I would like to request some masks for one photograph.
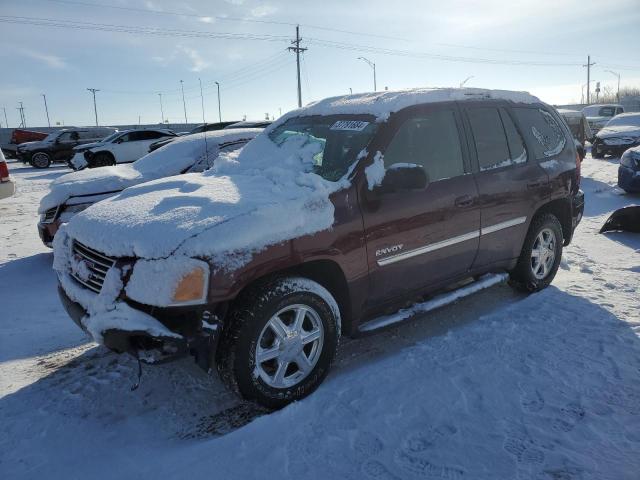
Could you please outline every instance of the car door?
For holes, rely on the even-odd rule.
[[[78,145],[79,136],[77,131],[68,131],[62,133],[58,138],[55,145],[53,156],[56,161],[63,161],[68,159],[73,156],[73,148]]]
[[[481,214],[481,231],[478,254],[473,266],[480,268],[498,262],[518,257],[532,214],[541,200],[548,191],[548,176],[538,163],[531,159],[521,133],[516,126],[506,104],[484,102],[476,105],[465,105],[463,109],[468,127],[470,147],[474,161],[475,176],[480,198]]]
[[[423,169],[429,179],[425,188],[396,191],[388,191],[382,187],[370,189],[366,180],[360,188],[360,195],[367,246],[369,273],[369,297],[374,305],[397,299],[443,282],[465,272],[470,268],[477,251],[480,219],[477,189],[467,159],[466,147],[462,139],[459,113],[456,104],[441,104],[409,109],[392,119],[381,145],[387,145],[382,152],[385,172],[412,164]]]
[[[113,142],[111,149],[110,149],[114,155],[116,163],[129,163],[134,161],[140,157],[138,154],[139,148],[140,131],[131,131],[131,132],[124,134]]]

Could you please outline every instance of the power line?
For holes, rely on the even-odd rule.
[[[367,33],[309,24],[300,24],[293,22],[288,22],[253,18],[229,16],[223,15],[207,15],[154,9],[150,8],[146,9],[106,4],[99,4],[74,0],[45,0],[50,2],[91,7],[111,9],[169,16],[178,16],[182,17],[195,18],[205,22],[213,19],[221,21],[226,21],[261,24],[287,26],[289,27],[299,25],[307,28],[359,36],[363,36],[408,41],[404,38],[378,34]]]

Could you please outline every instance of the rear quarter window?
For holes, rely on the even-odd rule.
[[[567,144],[567,140],[563,128],[559,123],[550,113],[543,109],[539,108],[523,108],[515,107],[513,110],[524,134],[533,148],[533,154],[537,160],[543,160],[557,155],[562,152]]]

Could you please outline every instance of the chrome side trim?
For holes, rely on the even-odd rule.
[[[481,235],[485,235],[489,234],[508,228],[519,225],[525,222],[528,217],[524,216],[522,217],[518,217],[508,221],[503,222],[493,225],[489,227],[483,227],[481,230]]]
[[[377,260],[378,266],[383,266],[387,265],[410,258],[437,250],[459,243],[480,237],[480,231],[476,230],[468,233],[435,243],[421,247],[405,252],[381,259]]]
[[[435,251],[444,248],[485,235],[491,234],[501,230],[522,224],[527,220],[527,216],[519,217],[503,222],[458,236],[411,250],[377,260],[378,266],[385,266],[420,255]]]

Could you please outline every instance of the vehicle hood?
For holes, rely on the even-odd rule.
[[[154,259],[165,258],[173,254],[210,259],[219,268],[235,268],[248,260],[252,253],[271,245],[330,228],[334,220],[334,210],[329,194],[348,185],[348,181],[330,182],[313,173],[313,156],[321,148],[315,143],[306,143],[295,137],[277,148],[266,136],[260,135],[239,152],[222,154],[216,161],[214,167],[203,174],[187,174],[154,181],[130,188],[113,197],[93,205],[74,217],[67,226],[66,232],[73,238],[110,256]]]
[[[640,127],[631,125],[622,125],[618,126],[611,126],[602,128],[598,133],[596,137],[603,139],[623,136],[640,137]]]
[[[33,141],[29,142],[25,142],[18,145],[19,150],[33,150],[39,148],[47,147],[51,145],[52,142],[38,141]]]
[[[38,211],[41,214],[48,210],[64,203],[71,197],[76,196],[118,192],[128,187],[144,181],[142,175],[129,164],[83,170],[66,174],[52,182],[49,193],[42,198]]]

